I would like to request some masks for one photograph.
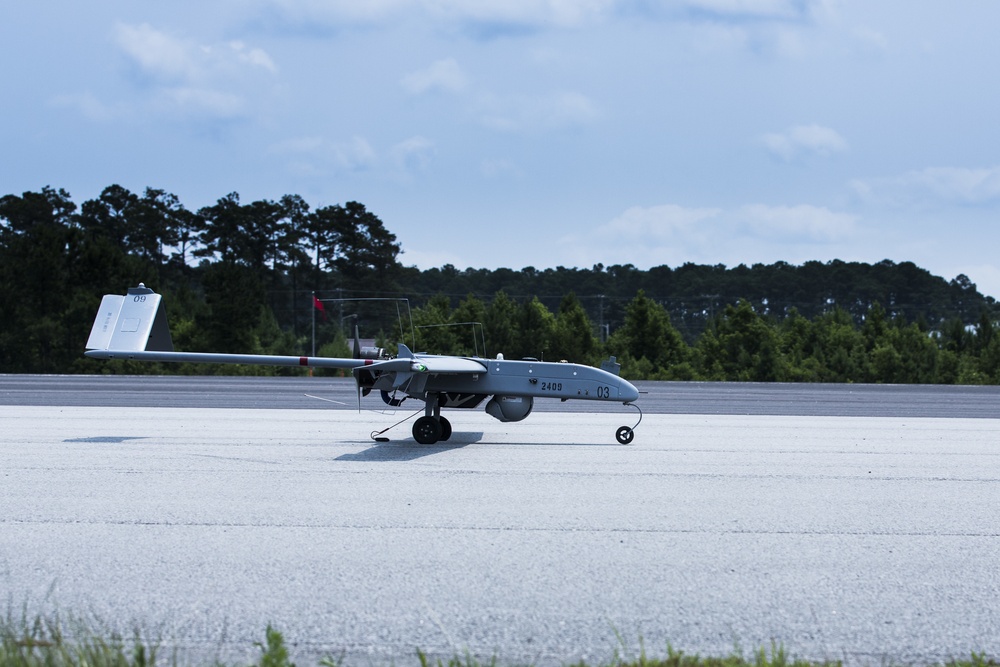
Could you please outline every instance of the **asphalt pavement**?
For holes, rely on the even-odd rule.
[[[1000,418],[1000,386],[889,385],[687,382],[635,382],[642,393],[638,404],[646,414],[700,414],[838,416],[888,416]],[[0,405],[41,405],[131,407],[211,407],[218,408],[359,409],[359,400],[353,379],[336,377],[295,377],[6,375],[0,374]],[[536,400],[534,411],[583,412],[621,411],[617,404],[577,401]],[[385,408],[376,393],[361,399],[360,406],[368,411]]]

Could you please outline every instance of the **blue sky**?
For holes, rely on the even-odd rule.
[[[299,193],[314,207],[357,199],[379,216],[403,246],[402,263],[427,268],[449,263],[461,268],[583,267],[630,263],[636,266],[824,261],[912,261],[948,279],[965,273],[983,292],[1000,298],[1000,88],[998,84],[1000,4],[994,1],[919,2],[842,0],[198,0],[105,0],[98,3],[42,0],[0,5],[0,195],[61,186],[80,204],[114,182],[139,193],[147,186],[166,189],[194,210],[236,190],[244,202]]]

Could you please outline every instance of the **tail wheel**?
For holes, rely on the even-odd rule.
[[[626,445],[632,442],[634,438],[634,431],[631,427],[625,426],[618,427],[616,434],[616,438],[620,444]]]
[[[442,438],[444,430],[438,419],[432,416],[424,416],[417,419],[412,428],[412,434],[415,440],[420,444],[433,444]],[[450,436],[450,424],[448,430]]]

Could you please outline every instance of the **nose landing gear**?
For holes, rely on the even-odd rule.
[[[642,413],[641,408],[633,403],[625,403],[626,406],[635,407],[639,412],[639,419],[633,427],[622,426],[617,429],[616,434],[616,438],[619,443],[625,445],[630,444],[634,438],[634,429],[641,423],[642,417]]]

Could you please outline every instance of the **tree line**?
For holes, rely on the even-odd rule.
[[[188,210],[176,196],[154,187],[137,194],[114,184],[78,207],[66,191],[51,188],[0,197],[0,372],[232,372],[285,373],[287,369],[198,367],[96,362],[81,356],[101,296],[142,282],[164,295],[176,349],[254,353],[348,355],[354,326],[391,350],[398,340],[434,353],[496,355],[594,363],[615,354],[630,379],[941,383],[1000,383],[1000,337],[993,336],[998,306],[963,275],[948,282],[909,262],[851,263],[839,261],[728,267],[689,264],[640,270],[631,265],[484,270],[446,266],[423,271],[400,263],[401,246],[380,219],[357,201],[314,208],[297,195],[245,203],[233,192],[196,211]]]

